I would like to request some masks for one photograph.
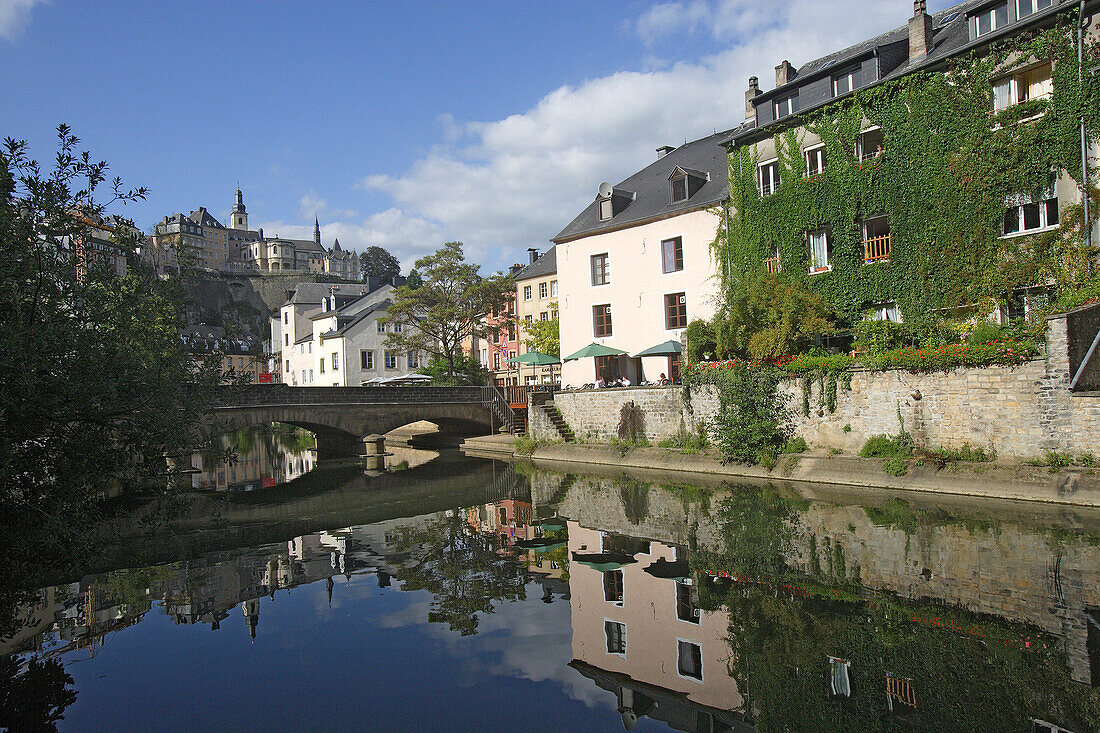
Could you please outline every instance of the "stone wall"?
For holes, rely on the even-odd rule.
[[[850,454],[858,451],[870,435],[898,433],[900,417],[919,444],[929,447],[960,448],[964,443],[994,451],[1003,459],[1018,460],[1036,457],[1048,450],[1078,453],[1100,450],[1100,393],[1069,392],[1070,368],[1066,316],[1050,318],[1045,357],[1014,367],[973,368],[933,373],[912,373],[902,370],[853,372],[850,392],[839,386],[835,413],[827,411],[816,379],[811,385],[809,417],[802,414],[802,380],[792,378],[781,385],[794,412],[796,432],[818,448],[836,448]],[[648,387],[556,393],[554,402],[579,439],[606,441],[615,435],[621,406],[631,399],[645,412],[647,438],[656,442],[676,434],[683,425],[689,431],[718,411],[718,400],[713,388],[692,389],[691,410],[683,410],[680,387]],[[535,437],[552,439],[539,433],[540,427],[532,422]]]

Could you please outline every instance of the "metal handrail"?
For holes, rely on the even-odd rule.
[[[515,427],[515,418],[510,404],[505,397],[495,385],[488,385],[483,388],[483,401],[510,431],[514,431]]]

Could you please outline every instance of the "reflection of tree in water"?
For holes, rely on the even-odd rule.
[[[615,482],[619,489],[620,498],[623,504],[626,518],[634,525],[639,525],[647,518],[649,510],[648,502],[650,486],[639,481],[624,476]]]
[[[701,605],[730,611],[730,670],[746,697],[746,712],[758,731],[817,730],[854,731],[935,730],[939,731],[1030,730],[1028,718],[1046,719],[1072,731],[1100,730],[1100,692],[1071,680],[1059,640],[1032,626],[951,606],[907,599],[862,587],[835,559],[806,574],[795,563],[800,551],[816,552],[817,540],[799,525],[806,504],[769,488],[738,488],[717,512],[722,549],[693,553],[692,564],[696,569],[726,572],[730,578],[703,577],[700,584]],[[911,681],[916,708],[893,699],[893,713],[888,711],[886,674]],[[830,656],[849,662],[850,696],[830,695]]]
[[[205,465],[214,465],[223,461],[230,463],[242,460],[261,447],[272,463],[272,468],[276,468],[280,465],[283,454],[301,454],[316,447],[316,437],[305,429],[282,423],[271,423],[264,425],[244,427],[223,435],[219,445],[211,445],[201,453]]]
[[[448,624],[449,628],[464,636],[477,634],[478,613],[493,613],[494,602],[525,600],[526,570],[496,535],[476,533],[465,520],[465,513],[456,510],[419,528],[403,527],[395,549],[410,553],[411,561],[397,572],[397,578],[403,582],[403,590],[428,590],[433,596],[427,621]]]
[[[77,693],[68,687],[74,682],[58,660],[30,659],[24,669],[20,670],[20,660],[16,657],[0,658],[0,729],[15,731],[55,731],[57,722],[63,719],[65,709],[76,701]]]

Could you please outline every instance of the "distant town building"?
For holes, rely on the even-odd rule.
[[[249,383],[260,383],[262,374],[267,373],[266,358],[262,352],[262,344],[251,335],[227,335],[222,327],[206,325],[184,326],[181,335],[195,359],[200,366],[212,359],[216,360],[223,373],[223,382],[231,382],[233,378],[243,375]]]
[[[515,275],[517,290],[516,320],[520,329],[518,345],[518,353],[522,355],[532,350],[525,344],[525,339],[530,337],[530,333],[525,330],[526,325],[538,321],[544,322],[559,319],[558,309],[559,289],[557,276],[556,247],[552,248],[540,256],[538,250],[530,249],[530,263]],[[549,382],[560,373],[560,368],[523,366],[521,370],[524,384]]]
[[[322,244],[319,222],[316,218],[312,240],[304,240],[265,236],[263,229],[252,230],[248,228],[248,217],[241,190],[237,189],[229,227],[225,227],[203,207],[187,215],[179,213],[164,217],[155,227],[152,239],[147,248],[149,261],[163,262],[163,270],[170,271],[181,262],[206,270],[266,274],[300,273],[331,274],[346,280],[359,280],[359,254],[343,249],[335,239],[331,249],[326,249]]]

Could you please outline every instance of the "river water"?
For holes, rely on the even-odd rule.
[[[1100,516],[1092,512],[1025,504],[955,501],[862,489],[784,484],[678,483],[673,475],[628,475],[609,467],[599,475],[464,457],[453,451],[397,450],[385,472],[316,464],[308,442],[284,437],[239,445],[243,461],[219,480],[217,465],[193,477],[194,499],[170,525],[144,534],[120,532],[83,576],[60,578],[23,611],[24,628],[0,645],[21,675],[0,683],[26,697],[26,707],[59,704],[62,731],[358,730],[661,731],[973,731],[1100,731]]]

